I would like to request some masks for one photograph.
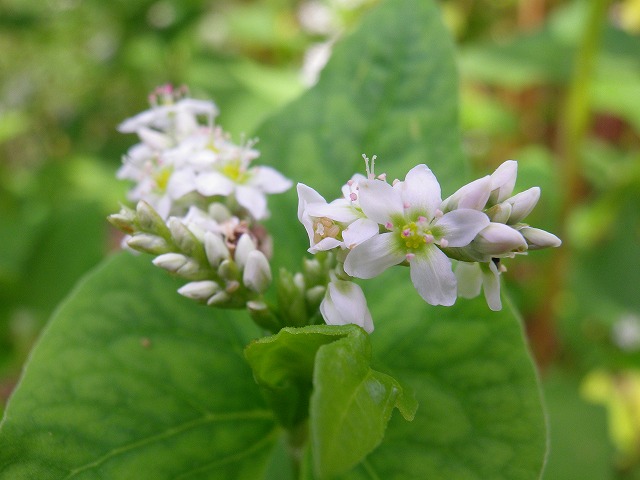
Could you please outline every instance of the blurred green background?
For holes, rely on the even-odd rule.
[[[565,242],[560,250],[537,252],[508,263],[505,284],[521,309],[533,353],[539,365],[546,397],[551,435],[551,452],[545,479],[640,478],[640,344],[640,0],[440,0],[445,20],[457,42],[461,82],[461,121],[465,151],[477,175],[486,175],[506,159],[517,159],[520,165],[517,189],[541,185],[543,196],[530,223],[558,234]],[[136,139],[116,132],[117,123],[147,107],[147,93],[162,83],[186,84],[195,98],[213,98],[222,111],[218,122],[237,139],[244,133],[249,135],[267,116],[312,85],[332,42],[350,31],[375,0],[188,0],[184,1],[0,0],[0,349],[0,412],[19,376],[20,368],[46,319],[82,275],[119,245],[119,236],[104,221],[126,195],[127,186],[114,178],[123,154]]]

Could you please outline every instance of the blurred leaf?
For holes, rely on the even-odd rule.
[[[32,355],[23,377],[6,410],[0,437],[0,478],[9,480],[33,478],[159,478],[195,476],[213,479],[257,479],[264,470],[279,435],[271,414],[262,401],[248,367],[242,358],[242,348],[257,332],[241,317],[227,313],[218,315],[175,294],[176,282],[150,264],[148,257],[137,257],[124,253],[112,259],[89,276],[74,292],[56,314]]]

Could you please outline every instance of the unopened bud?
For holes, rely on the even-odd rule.
[[[305,258],[303,261],[303,269],[305,281],[308,286],[315,285],[323,285],[327,280],[327,269],[318,259],[314,258],[313,259]]]
[[[500,203],[507,199],[511,194],[515,186],[517,174],[517,162],[513,160],[508,160],[501,164],[494,172],[491,176],[491,193],[488,201],[492,204]]]
[[[127,240],[127,245],[135,250],[156,255],[164,254],[170,252],[171,248],[164,239],[156,235],[144,233],[139,233]]]
[[[219,223],[223,223],[231,218],[232,216],[231,212],[221,203],[215,202],[210,205],[208,209],[209,216]]]
[[[229,259],[230,255],[228,248],[221,236],[212,232],[206,232],[204,236],[204,246],[207,258],[210,264],[213,268],[217,268],[224,259]]]
[[[212,296],[207,302],[207,305],[212,306],[221,306],[227,303],[231,300],[231,296],[226,292],[224,291],[220,291]]]
[[[271,282],[272,278],[270,266],[268,261],[264,254],[258,250],[253,250],[248,255],[243,274],[243,282],[247,288],[256,292],[261,293],[267,290]]]
[[[220,286],[215,282],[208,280],[200,281],[191,282],[178,289],[178,293],[188,298],[196,300],[203,301],[208,299],[220,290]]]
[[[191,231],[176,217],[171,217],[168,223],[172,238],[180,250],[189,256],[197,256],[202,249],[202,245]]]
[[[240,271],[237,264],[233,261],[229,259],[222,261],[218,269],[218,273],[220,277],[227,281],[236,281],[240,279]]]
[[[477,210],[483,210],[489,198],[491,191],[491,176],[486,176],[470,183],[462,187],[444,201],[440,207],[441,211],[445,213],[459,208],[463,208]]]
[[[533,187],[512,197],[507,199],[505,202],[511,204],[512,208],[511,214],[507,223],[513,225],[519,222],[527,216],[533,209],[537,203],[540,197],[540,187]]]
[[[256,250],[256,247],[249,234],[243,234],[239,239],[235,249],[234,259],[240,269],[243,270],[250,252]]]
[[[489,217],[492,222],[506,224],[511,214],[512,210],[511,204],[506,202],[502,202],[493,206],[485,212]]]
[[[528,245],[528,250],[537,250],[547,248],[559,247],[562,242],[558,237],[548,232],[541,229],[529,227],[524,227],[518,231],[525,239]]]
[[[273,313],[266,303],[256,300],[251,300],[246,303],[246,306],[252,319],[261,327],[273,332],[277,332],[281,327],[279,320]]]
[[[318,285],[308,289],[305,293],[305,298],[309,305],[314,310],[319,306],[324,297],[326,289],[326,286],[322,285]]]
[[[203,273],[200,268],[197,262],[192,259],[181,254],[173,253],[167,253],[157,257],[152,261],[154,265],[176,274],[184,278],[196,280],[202,277]]]
[[[527,244],[523,236],[515,229],[503,224],[497,223],[491,223],[481,231],[471,243],[470,247],[483,254],[492,257],[498,257],[505,256],[513,252],[522,252],[527,250]]]
[[[107,220],[114,226],[120,230],[128,234],[133,234],[135,230],[135,226],[136,216],[135,211],[129,208],[123,206],[119,212],[111,215],[107,217]]]
[[[152,206],[142,200],[137,203],[136,210],[138,224],[141,230],[148,233],[153,233],[167,239],[170,235],[169,230],[164,221]]]
[[[171,147],[171,142],[167,136],[155,130],[151,129],[147,127],[142,127],[137,130],[138,137],[147,145],[153,149],[158,150],[163,150],[167,149]]]

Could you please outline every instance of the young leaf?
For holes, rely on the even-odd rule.
[[[151,265],[147,256],[137,257],[124,253],[110,260],[87,278],[58,310],[34,350],[18,387],[9,402],[0,430],[0,479],[178,478],[239,479],[253,480],[262,476],[281,431],[263,401],[242,355],[242,348],[257,333],[246,318],[201,307],[175,294],[178,284],[165,273]]]
[[[417,405],[412,395],[407,395],[396,379],[370,368],[371,351],[368,334],[355,325],[339,326],[322,325],[299,328],[285,328],[276,335],[254,341],[245,349],[245,355],[253,369],[256,380],[263,387],[269,402],[284,425],[291,428],[310,416],[310,433],[316,471],[322,479],[345,471],[357,464],[380,443],[394,407],[408,420],[413,419]]]

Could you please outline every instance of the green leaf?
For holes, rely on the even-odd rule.
[[[315,461],[315,469],[323,479],[350,469],[380,443],[393,409],[397,407],[406,419],[412,420],[417,407],[414,397],[403,393],[403,389],[395,379],[370,368],[371,351],[368,334],[355,325],[339,326],[322,325],[299,328],[286,328],[273,336],[256,340],[246,348],[245,355],[259,384],[263,386],[268,400],[284,425],[292,428],[310,416],[310,432]]]
[[[281,434],[271,412],[263,402],[242,355],[243,346],[257,333],[246,318],[205,308],[180,297],[174,292],[179,285],[163,272],[152,266],[148,258],[122,254],[110,260],[88,277],[60,308],[43,334],[7,407],[0,431],[0,478],[10,480],[32,479],[159,478],[257,479],[262,475]]]
[[[344,338],[318,349],[314,374],[314,389],[311,400],[310,428],[315,470],[320,478],[330,478],[355,466],[382,441],[388,423],[393,410],[396,406],[406,420],[413,420],[418,405],[413,396],[405,394],[398,381],[392,377],[370,369],[371,349],[368,335],[359,327],[349,326],[350,334]]]
[[[483,298],[468,301],[461,299],[452,307],[432,307],[425,305],[418,295],[401,288],[388,288],[407,281],[408,273],[403,268],[388,272],[366,291],[376,327],[371,339],[375,355],[374,366],[381,365],[404,385],[413,389],[420,406],[411,424],[392,417],[382,443],[357,469],[339,478],[352,480],[361,478],[400,479],[408,478],[503,479],[536,479],[540,477],[546,452],[546,433],[545,422],[535,370],[525,344],[519,318],[507,299],[503,298],[504,309],[499,312],[490,312]]]
[[[441,181],[444,189],[451,194],[467,171],[462,158],[458,125],[458,83],[452,41],[433,2],[422,0],[386,0],[366,15],[357,31],[337,44],[330,60],[322,73],[318,84],[265,123],[257,132],[263,162],[274,166],[296,181],[308,184],[330,199],[340,196],[340,187],[355,173],[365,173],[361,154],[377,155],[376,173],[386,172],[391,180],[396,177],[403,178],[409,169],[419,163],[427,163]],[[289,251],[306,251],[304,230],[296,221],[296,194],[294,190],[270,200],[271,210],[279,212],[270,221],[270,231],[282,234],[276,238],[276,261],[294,268],[296,264]]]

